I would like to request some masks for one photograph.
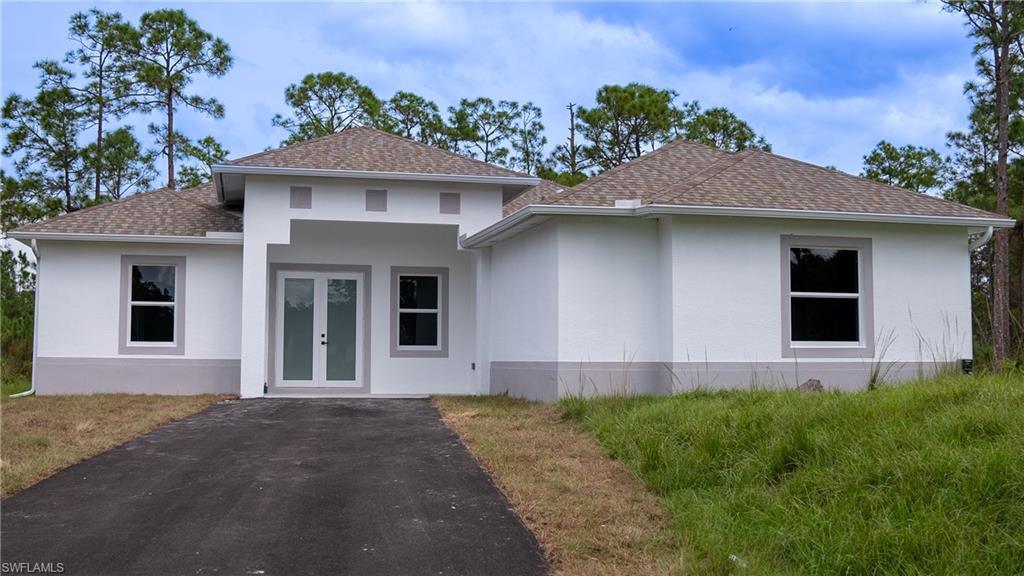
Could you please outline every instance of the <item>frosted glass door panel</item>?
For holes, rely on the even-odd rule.
[[[283,317],[283,381],[313,381],[314,355],[315,291],[315,280],[311,278],[284,278]]]
[[[326,380],[331,381],[354,381],[356,376],[358,313],[358,282],[354,279],[328,279],[327,284],[327,321]]]

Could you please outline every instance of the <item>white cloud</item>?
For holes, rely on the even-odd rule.
[[[285,111],[283,89],[309,72],[340,70],[353,74],[385,98],[400,89],[415,91],[447,107],[462,97],[488,96],[497,99],[531,100],[543,108],[552,144],[564,138],[567,102],[590,104],[597,89],[604,84],[638,81],[677,90],[685,99],[698,99],[706,106],[728,106],[767,137],[778,153],[857,172],[862,157],[880,138],[941,148],[945,132],[963,126],[968,109],[960,88],[972,72],[968,53],[959,69],[922,71],[911,67],[880,86],[841,96],[799,90],[781,80],[810,65],[801,59],[771,60],[754,53],[743,63],[727,67],[702,62],[701,53],[679,53],[665,33],[627,19],[591,16],[580,5],[505,4],[229,4],[195,3],[186,7],[202,26],[228,40],[237,63],[224,79],[198,79],[194,92],[219,97],[226,105],[228,117],[218,122],[183,112],[182,127],[197,134],[215,134],[236,156],[259,151],[282,140],[283,133],[269,125],[272,114]],[[830,13],[830,6],[800,5],[784,8],[819,35],[830,25],[845,42],[858,37],[885,43],[901,32],[916,37],[932,37],[940,33],[955,33],[956,22],[933,6],[846,6]],[[29,59],[58,56],[65,44],[64,24],[76,5],[59,15],[55,9],[35,13],[47,21],[46,34],[14,35],[23,24],[12,22],[5,6],[3,84],[24,91],[35,82]],[[681,17],[672,20],[671,37],[702,34],[699,18]],[[149,6],[127,5],[118,7],[132,20]],[[18,57],[11,42],[32,56]]]
[[[561,141],[565,127],[564,106],[569,101],[588,104],[602,84],[638,81],[675,89],[687,99],[696,98],[707,106],[726,105],[767,136],[778,153],[857,172],[863,155],[881,139],[942,148],[945,132],[962,125],[968,109],[960,93],[971,67],[940,74],[905,72],[872,92],[842,97],[805,94],[769,81],[802,62],[765,61],[754,58],[740,66],[708,70],[696,66],[700,55],[691,55],[688,61],[642,28],[584,16],[572,6],[522,5],[413,4],[387,7],[335,5],[333,22],[322,25],[325,30],[351,22],[358,23],[335,43],[339,67],[353,72],[385,97],[400,87],[420,92],[444,105],[455,103],[459,97],[483,96],[534,101],[543,107],[550,141]],[[854,7],[844,12],[852,18],[839,26],[847,30],[859,24],[884,25],[883,37],[902,24],[891,13]],[[948,16],[909,8],[927,22],[923,29],[949,26]],[[821,18],[821,6],[798,10],[805,19]],[[908,7],[892,7],[907,13]]]
[[[846,171],[857,173],[863,156],[880,140],[885,139],[898,144],[918,144],[943,149],[945,133],[963,125],[968,111],[967,103],[960,95],[963,83],[969,76],[966,72],[942,74],[904,73],[880,90],[856,96],[844,97],[811,96],[775,85],[766,85],[745,75],[742,69],[732,70],[683,72],[674,81],[689,88],[689,93],[707,105],[726,106],[748,121],[771,142],[776,153],[823,165],[835,165]]]

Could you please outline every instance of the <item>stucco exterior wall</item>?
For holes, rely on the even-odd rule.
[[[448,230],[442,254],[454,254],[457,249],[457,235],[471,233],[501,218],[502,190],[500,186],[417,182],[249,176],[246,180],[244,220],[245,240],[243,263],[242,342],[241,395],[245,397],[261,396],[268,377],[268,256],[271,245],[290,245],[293,230],[304,229],[292,226],[294,222],[319,221],[353,224],[366,223],[360,230],[373,230],[369,223],[404,225],[427,224],[440,225]],[[433,375],[455,376],[446,370],[425,373],[422,379],[405,382],[400,391],[396,386],[401,372],[373,372],[371,384],[371,393],[421,393],[442,391],[431,387],[436,384],[447,390],[467,391],[465,387],[473,378],[465,374],[475,360],[470,349],[457,361],[464,364],[455,380],[441,384]],[[311,208],[289,208],[289,191],[291,186],[308,186],[312,188]],[[366,211],[366,189],[387,189],[387,212]],[[460,214],[441,214],[440,195],[443,191],[460,193]],[[378,236],[350,238],[349,250],[372,243],[372,238],[378,238],[390,247],[396,236],[392,234],[387,238]],[[400,265],[430,265],[407,256]],[[409,255],[420,249],[412,243],[401,247]],[[309,252],[309,256],[292,254],[288,257],[315,259],[317,254]],[[340,254],[349,260],[358,254],[341,250]],[[325,246],[334,255],[339,254],[340,246]],[[474,258],[465,254],[463,263],[468,266]],[[380,245],[384,254],[396,249]],[[380,276],[374,271],[374,282],[387,276]],[[387,350],[379,346],[373,346],[375,350]],[[473,384],[472,391],[478,390],[478,384]],[[279,251],[275,257],[285,257]]]
[[[520,235],[493,247],[491,255],[491,361],[553,361],[558,359],[558,327],[559,257],[558,248],[559,230],[555,222],[543,225],[530,233]]]
[[[559,234],[557,222],[552,221],[487,249],[485,260],[489,267],[488,286],[481,301],[489,301],[487,337],[480,339],[481,345],[490,347],[479,354],[489,363],[482,393],[502,394],[506,393],[536,399],[553,400],[558,376],[553,366],[557,363],[558,347]]]
[[[154,393],[236,392],[240,351],[241,250],[238,246],[145,244],[106,242],[40,241],[39,246],[36,386],[40,394],[132,391]],[[180,355],[120,355],[119,351],[121,260],[123,255],[176,256],[186,258],[184,352]],[[163,376],[171,371],[181,377],[177,382]]]
[[[563,361],[601,361],[640,362],[659,360],[659,326],[660,322],[658,236],[657,221],[633,218],[568,218],[559,222],[558,317],[558,358]]]
[[[793,386],[808,378],[820,378],[826,386],[853,390],[865,386],[874,363],[885,363],[890,380],[911,377],[971,355],[970,270],[966,228],[954,227],[715,217],[557,217],[479,252],[459,249],[458,238],[500,219],[502,190],[497,186],[291,178],[252,177],[247,181],[243,246],[145,243],[40,241],[39,298],[36,381],[40,394],[131,391],[169,393],[228,392],[256,398],[272,380],[269,287],[272,264],[370,266],[370,394],[508,393],[546,400],[569,394],[625,391],[662,393],[693,387]],[[781,239],[784,235],[870,238],[872,249],[873,356],[786,358],[783,351]],[[182,355],[119,355],[121,257],[125,255],[173,256],[186,258],[185,343]],[[448,355],[443,358],[391,358],[391,267],[441,267],[449,270]],[[388,212],[366,211],[365,189],[388,189]],[[289,208],[289,186],[311,186],[311,208]],[[442,214],[440,193],[460,192],[460,214]]]
[[[430,393],[473,394],[477,392],[472,364],[475,360],[475,279],[472,253],[457,249],[456,227],[452,226],[350,222],[294,221],[289,245],[271,245],[268,250],[268,261],[273,264],[332,264],[371,267],[371,298],[370,323],[370,394],[426,394]],[[391,267],[441,267],[449,270],[448,324],[449,341],[448,356],[444,358],[392,358],[390,353],[391,321]]]
[[[780,240],[783,235],[871,238],[875,348],[874,357],[909,362],[933,360],[926,350],[938,346],[946,350],[949,360],[971,357],[971,335],[970,276],[967,232],[962,228],[919,225],[858,224],[740,218],[675,217],[673,225],[673,267],[675,271],[674,361],[745,362],[782,361],[780,334],[782,330]],[[883,341],[890,332],[892,341],[883,355]],[[802,358],[800,362],[809,363],[831,359]]]
[[[276,221],[313,219],[368,222],[419,223],[454,225],[459,228],[459,234],[471,234],[501,219],[502,203],[502,188],[498,185],[380,180],[248,176],[246,182],[246,211],[249,211],[254,191],[261,203],[270,201],[281,210],[261,216]],[[289,190],[291,186],[308,186],[312,188],[311,208],[289,208]],[[365,195],[368,190],[387,190],[387,211],[366,211]],[[445,214],[440,211],[440,193],[458,193],[460,197],[460,214]]]
[[[867,384],[873,365],[881,364],[891,380],[911,378],[971,355],[970,271],[967,232],[961,227],[825,222],[798,220],[678,216],[655,219],[564,217],[493,247],[491,268],[509,270],[502,304],[493,304],[494,313],[517,318],[494,319],[492,389],[545,400],[568,394],[626,391],[663,393],[695,387],[794,386],[809,378],[818,378],[828,387],[857,390]],[[781,237],[785,235],[871,238],[872,246],[874,354],[863,357],[784,358],[782,352],[782,292]],[[513,278],[515,270],[536,275],[544,258],[557,261],[557,302],[553,303],[530,291],[536,280]],[[545,328],[524,328],[533,319]],[[500,292],[497,272],[493,294]]]

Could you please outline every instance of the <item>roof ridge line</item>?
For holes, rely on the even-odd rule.
[[[535,176],[485,161],[428,144],[400,135],[391,133],[371,126],[361,125],[348,127],[340,131],[318,137],[263,151],[227,161],[228,165],[236,165],[241,162],[256,159],[275,152],[302,147],[306,145],[340,136],[351,130],[365,130],[375,134],[409,143],[415,146],[423,147],[465,160],[510,173],[511,176],[524,177],[535,177]]]
[[[663,201],[670,203],[676,200],[684,194],[725,173],[753,156],[757,150],[749,149],[730,153],[730,156],[719,160],[685,180],[664,188],[653,193],[648,197],[652,200],[664,192],[668,192],[678,184],[689,184],[668,198],[662,198]],[[704,178],[700,177],[706,174]]]
[[[301,147],[311,143],[339,136],[349,129],[362,127],[360,126],[346,128],[337,132],[333,132],[329,134],[300,141],[247,155],[239,158],[229,160],[225,161],[229,164],[259,157],[288,148]]]
[[[694,144],[682,138],[677,138],[669,142],[634,159],[626,161],[600,173],[591,178],[567,189],[568,193],[559,200],[570,197],[578,192],[583,191],[595,182],[599,182],[604,178],[625,169],[629,165],[635,166],[664,151],[686,144]],[[671,178],[672,174],[653,168],[654,171],[660,174]]]
[[[366,129],[385,136],[411,143],[415,145],[430,148],[438,151],[493,168],[496,168],[510,172],[519,176],[530,177],[538,177],[532,175],[478,159],[436,146],[430,145],[408,137],[396,134],[370,126],[360,126],[356,128]]]

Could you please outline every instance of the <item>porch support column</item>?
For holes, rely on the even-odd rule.
[[[241,373],[240,396],[244,398],[261,397],[264,393],[264,385],[267,379],[266,361],[268,313],[267,298],[267,242],[246,239],[243,249],[242,285],[241,350]]]
[[[478,393],[482,395],[490,394],[490,372],[491,320],[491,247],[484,247],[474,252],[473,262],[475,270],[476,353],[475,358],[476,367],[475,374]]]
[[[240,396],[247,398],[264,396],[264,384],[268,381],[268,316],[270,308],[268,302],[268,246],[290,243],[291,220],[287,208],[288,195],[279,193],[279,188],[246,183],[246,206],[243,214],[244,224],[243,264],[242,268],[241,369]]]

